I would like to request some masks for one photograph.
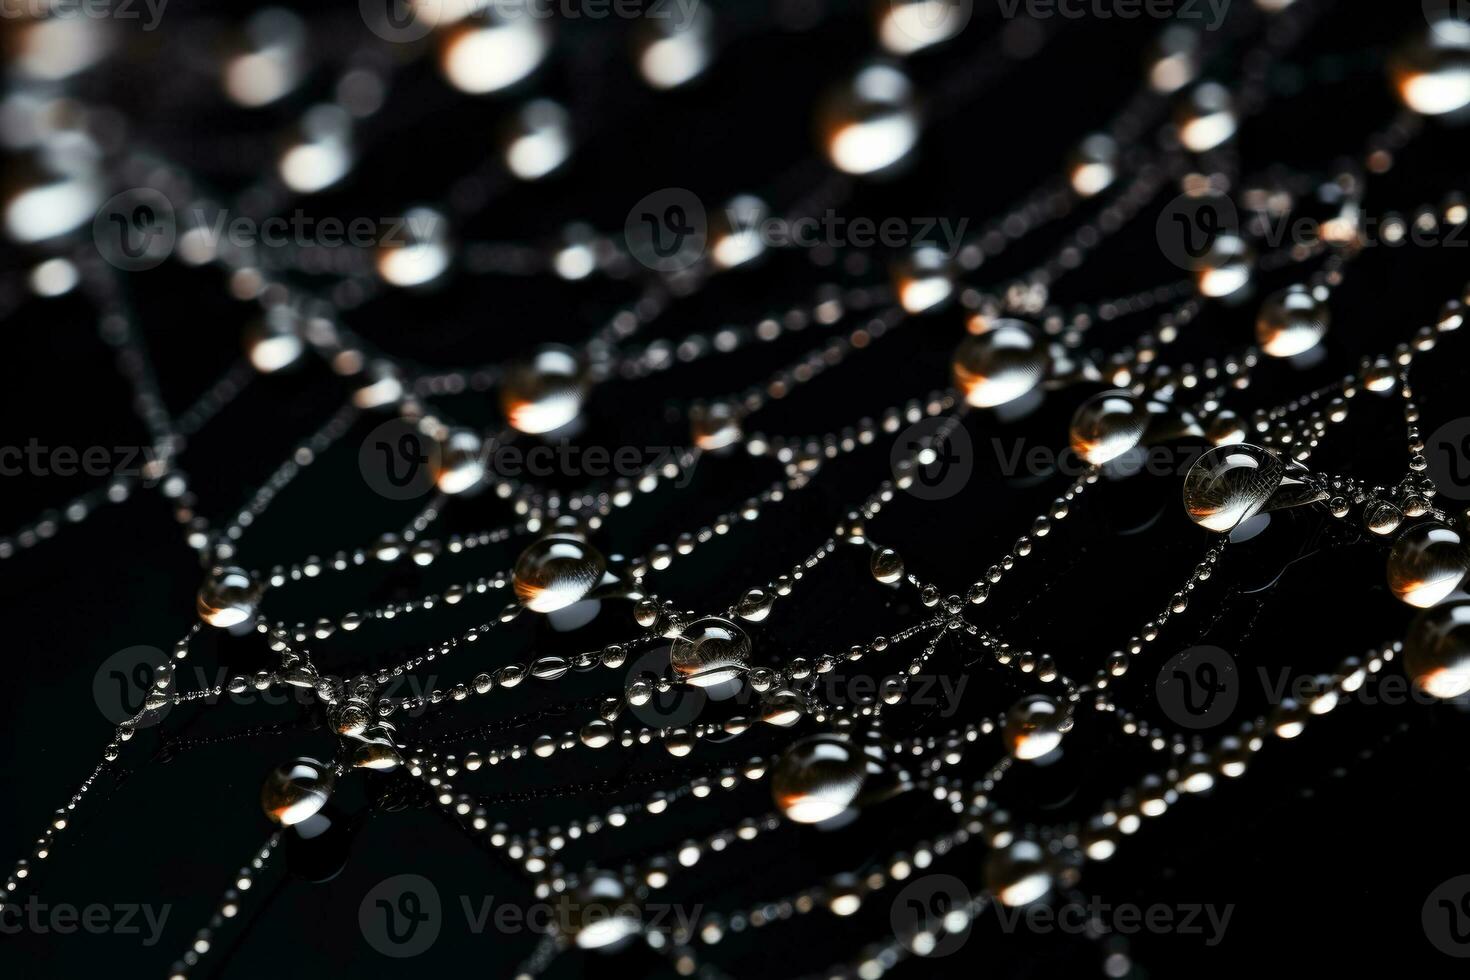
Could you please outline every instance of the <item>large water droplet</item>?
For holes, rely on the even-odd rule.
[[[1470,556],[1459,534],[1451,528],[1435,522],[1425,522],[1410,528],[1401,534],[1391,550],[1387,564],[1388,583],[1395,596],[1406,603],[1421,608],[1433,606],[1451,594],[1461,584],[1470,568]]]
[[[1457,698],[1470,692],[1470,599],[1432,607],[1419,614],[1411,625],[1404,644],[1404,664],[1407,674],[1418,688],[1436,697],[1444,699]]]
[[[519,431],[529,434],[544,434],[563,428],[575,420],[581,412],[587,389],[586,377],[576,356],[570,349],[557,346],[547,346],[538,351],[530,361],[510,369],[502,385],[500,395],[501,407],[510,425]]]
[[[1047,352],[1028,323],[1013,319],[997,319],[986,324],[982,333],[965,337],[958,346],[952,360],[953,380],[971,406],[986,408],[1006,404],[1028,393],[1041,382],[1047,366]]]
[[[513,586],[519,600],[530,610],[545,613],[562,609],[585,598],[600,582],[606,570],[606,559],[579,535],[568,533],[555,533],[544,537],[528,546],[518,558],[513,570]]]
[[[774,801],[788,819],[800,823],[819,823],[841,815],[854,805],[861,793],[868,774],[868,760],[854,745],[845,739],[830,735],[814,735],[796,742],[785,751],[772,770],[771,787]]]
[[[261,805],[267,816],[273,821],[284,826],[295,825],[316,814],[328,802],[334,783],[334,776],[328,766],[311,758],[301,758],[271,771],[261,789]]]
[[[1331,318],[1327,305],[1316,298],[1307,287],[1295,285],[1271,295],[1263,304],[1256,325],[1257,341],[1266,354],[1276,357],[1294,357],[1316,346],[1326,334]]]
[[[197,594],[196,607],[201,618],[211,625],[222,628],[237,626],[255,616],[262,590],[246,570],[232,566],[223,566],[212,570]]]
[[[671,661],[674,669],[686,683],[700,687],[707,687],[731,680],[741,675],[750,667],[751,645],[748,635],[735,623],[719,617],[707,617],[698,620],[688,626],[674,639],[671,651]]]

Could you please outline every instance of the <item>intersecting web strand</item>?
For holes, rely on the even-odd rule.
[[[1335,517],[1382,521],[1378,509],[1449,526],[1417,457],[1410,368],[1443,347],[1457,315],[1387,352],[1370,352],[1360,372],[1243,419],[1223,406],[1265,356],[1259,346],[1201,368],[1164,364],[1169,345],[1210,305],[1230,295],[1210,279],[1300,266],[1317,304],[1325,304],[1362,252],[1326,238],[1251,255],[1212,251],[1192,278],[1063,312],[1049,299],[1059,280],[1106,252],[1106,245],[1216,151],[1214,177],[1237,176],[1230,147],[1181,148],[1164,93],[1146,82],[1113,121],[1110,140],[1133,148],[1099,164],[1115,169],[1103,187],[1083,193],[1075,176],[1049,177],[1015,209],[983,228],[950,268],[898,264],[894,285],[822,290],[776,319],[687,340],[690,358],[668,357],[669,343],[629,344],[721,269],[650,275],[642,300],[618,310],[576,350],[572,376],[517,362],[454,370],[420,368],[376,348],[345,324],[395,285],[358,271],[321,293],[247,248],[221,250],[206,259],[229,273],[231,287],[291,313],[289,333],[355,384],[351,394],[217,527],[203,518],[182,466],[185,438],[204,431],[252,381],[253,368],[234,363],[179,416],[168,411],[120,275],[86,243],[71,254],[155,450],[142,480],[115,482],[60,507],[68,524],[135,493],[161,490],[210,573],[200,593],[201,616],[154,674],[156,689],[44,834],[35,856],[45,858],[87,792],[162,710],[248,691],[293,687],[321,703],[341,748],[333,762],[271,775],[266,790],[278,828],[250,856],[172,972],[188,976],[250,908],[251,887],[278,862],[282,843],[356,769],[406,771],[463,832],[568,911],[520,971],[534,976],[570,947],[597,948],[638,936],[684,974],[716,971],[720,939],[808,915],[845,916],[965,847],[985,852],[985,878],[963,902],[843,956],[824,973],[873,977],[965,930],[992,904],[1021,905],[1074,885],[1087,862],[1107,860],[1144,821],[1246,769],[1256,753],[1286,741],[1401,656],[1394,638],[1344,662],[1308,705],[1288,704],[1214,743],[1167,732],[1141,709],[1113,702],[1112,685],[1208,587],[1236,528],[1272,501],[1276,487],[1223,505],[1251,510],[1218,527],[1203,510],[1195,520],[1215,532],[1171,596],[1087,678],[1074,679],[982,615],[1012,568],[1062,535],[1113,456],[1147,439],[1145,423],[1101,414],[1096,434],[1075,421],[1072,442],[1088,464],[973,584],[932,581],[900,556],[903,528],[882,525],[881,512],[915,483],[957,430],[1035,390],[1108,382],[1152,425],[1156,414],[1221,446],[1253,446],[1260,470],[1304,465],[1364,390],[1398,392],[1409,427],[1410,467],[1397,487],[1351,477],[1290,471]],[[642,380],[802,329],[812,321],[832,330],[815,348],[756,383],[690,407],[694,446],[614,485],[566,493],[486,472],[488,446],[542,433],[498,424],[483,432],[457,425],[430,403],[436,396],[494,390],[521,407],[578,413],[589,389],[610,378]],[[436,490],[403,529],[326,560],[310,557],[261,569],[234,568],[241,542],[278,496],[370,414],[398,415],[443,448],[439,473],[466,476],[509,502],[514,515],[490,530],[430,536],[461,491]],[[849,874],[671,929],[647,926],[636,909],[698,862],[764,839],[792,823],[822,823],[895,795],[929,801],[953,823]],[[929,310],[904,301],[922,283],[970,313],[970,332],[955,355],[954,382],[827,433],[771,436],[750,427],[760,410],[821,374],[870,353]],[[658,789],[557,829],[509,825],[489,817],[500,797],[460,786],[482,767],[526,766],[570,752],[634,753],[651,744],[682,760],[709,743],[797,727],[800,737],[738,765],[701,764],[701,774],[669,787],[646,775],[625,784]],[[685,610],[662,591],[683,557],[789,503],[842,457],[891,452],[892,475],[851,500],[849,515],[785,574],[733,596],[725,609]],[[1153,754],[1156,770],[1097,811],[1047,825],[1013,825],[1003,806],[1006,775],[1062,744],[1083,710],[1112,717]],[[847,637],[849,652],[806,657],[750,646],[742,625],[817,596],[808,575],[846,548],[870,554],[874,588],[911,591],[925,611],[888,636]],[[264,616],[270,596],[373,563],[421,563],[503,544],[525,549],[515,566],[406,601],[293,623]],[[622,642],[477,673],[443,689],[390,699],[383,688],[435,661],[465,662],[464,647],[489,646],[503,627],[596,597],[637,621]],[[707,457],[726,465],[743,453],[781,476],[749,502],[694,529],[669,528],[645,555],[607,560],[594,547],[599,531]],[[578,733],[509,738],[540,719],[521,714],[471,732],[416,734],[418,722],[467,700],[604,667],[620,678],[633,653],[672,645],[672,664],[661,677],[632,676],[613,694],[573,702],[585,719]],[[630,865],[565,868],[557,856],[569,840],[626,826],[630,812],[713,806],[723,795],[761,781],[773,784],[774,809],[738,819],[699,810],[717,830],[673,848],[659,846]],[[884,728],[946,641],[969,653],[978,673],[1009,671],[1031,693],[1008,711],[934,731]],[[506,609],[395,664],[349,678],[334,676],[307,643],[505,594]],[[176,690],[173,679],[206,629],[252,627],[279,658],[279,668],[194,691]],[[1231,129],[1270,107],[1266,68],[1288,53],[1328,4],[1303,0],[1258,27],[1264,38],[1246,54]],[[640,726],[638,708],[673,690],[714,688],[740,682],[756,695],[753,714],[665,727]],[[983,259],[1074,218],[1055,249],[996,296],[965,284]],[[908,659],[879,697],[854,704],[823,702],[818,676]],[[1147,333],[1109,353],[1085,353],[1082,336],[1094,325],[1167,307]],[[995,58],[981,76],[961,75],[947,89],[946,112],[962,113],[996,80],[989,71],[1044,54],[1039,40],[1023,57]],[[1390,120],[1350,159],[1395,158],[1420,131],[1408,113]],[[5,558],[55,537],[62,520],[46,515],[4,543]],[[1321,182],[1347,189],[1342,214],[1354,216],[1373,176],[1351,168]],[[188,209],[221,207],[175,166],[168,192],[193,190]],[[136,149],[116,170],[133,175],[154,159]],[[6,886],[33,885],[31,862],[20,861]],[[285,206],[292,196],[272,177],[266,199]],[[816,201],[852,183],[821,181]],[[454,436],[472,448],[450,458]],[[530,794],[575,794],[573,785]]]

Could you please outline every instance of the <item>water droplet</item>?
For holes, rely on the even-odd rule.
[[[1025,906],[1045,898],[1052,890],[1054,879],[1046,853],[1037,842],[1020,838],[1005,846],[992,850],[985,861],[985,885],[1002,904],[1012,907]]]
[[[1395,596],[1407,604],[1421,608],[1432,607],[1457,589],[1470,569],[1470,555],[1458,533],[1445,525],[1427,521],[1407,529],[1399,537],[1391,550],[1387,564],[1388,585]]]
[[[702,450],[711,451],[721,449],[734,444],[742,437],[741,414],[735,406],[724,402],[695,406],[690,412],[691,437],[694,443]]]
[[[606,570],[606,559],[581,536],[569,533],[555,533],[539,539],[522,552],[513,568],[513,585],[518,599],[530,610],[544,613],[562,609],[585,598],[600,582]]]
[[[642,918],[638,906],[629,898],[621,880],[611,873],[596,873],[593,877],[564,894],[559,904],[557,921],[579,947],[585,949],[607,949],[642,931]]]
[[[530,362],[516,366],[509,371],[502,385],[500,395],[501,407],[510,425],[523,433],[544,434],[566,427],[580,415],[587,389],[587,380],[575,354],[568,347],[546,346],[539,350]]]
[[[485,456],[483,444],[478,434],[468,429],[452,430],[442,444],[439,467],[436,478],[438,489],[445,494],[458,494],[463,493],[479,485],[485,475]]]
[[[254,617],[262,592],[260,587],[244,569],[232,566],[214,568],[198,591],[196,602],[196,607],[201,619],[213,626],[227,628],[238,625]]]
[[[486,4],[473,15],[443,32],[439,55],[439,66],[446,79],[462,92],[479,95],[501,90],[523,79],[536,69],[551,48],[551,31],[547,18],[528,15],[528,10],[502,9],[496,4]]]
[[[1390,59],[1389,72],[1394,89],[1402,102],[1413,111],[1425,115],[1445,115],[1470,105],[1470,24],[1448,15],[1444,10],[1441,16],[1431,19],[1427,29],[1417,33],[1398,48]]]
[[[774,605],[775,595],[762,589],[754,588],[744,594],[736,607],[736,614],[741,618],[751,622],[760,622],[767,618]]]
[[[891,269],[891,278],[900,303],[908,313],[917,314],[939,308],[949,300],[953,293],[954,277],[952,264],[944,251],[934,245],[921,245],[896,261]]]
[[[958,346],[952,360],[953,379],[969,404],[976,407],[988,408],[1006,404],[1028,393],[1040,383],[1047,367],[1047,353],[1028,323],[1012,319],[998,319],[988,323],[982,333],[965,337]]]
[[[1406,672],[1418,688],[1440,699],[1458,698],[1470,692],[1470,599],[1432,607],[1419,614],[1410,626],[1404,645],[1404,664]]]
[[[1269,296],[1263,304],[1256,323],[1257,341],[1265,353],[1275,357],[1294,357],[1316,346],[1326,334],[1331,320],[1329,309],[1325,303],[1317,299],[1309,289],[1300,285],[1294,285]]]
[[[700,75],[715,58],[714,19],[705,5],[691,5],[689,12],[663,16],[639,18],[633,41],[634,57],[640,74],[648,85],[656,89],[665,90],[684,85]]]
[[[334,784],[334,777],[329,767],[311,758],[300,758],[290,763],[274,769],[267,777],[261,791],[261,804],[266,814],[273,822],[285,826],[295,825],[317,813],[327,803]]]
[[[902,70],[886,64],[874,64],[863,68],[849,81],[827,95],[819,111],[818,125],[823,147],[831,164],[846,173],[864,175],[884,171],[901,162],[915,146],[920,136],[919,116],[912,84]]]
[[[832,735],[816,735],[802,739],[787,748],[771,772],[771,788],[774,801],[788,819],[798,823],[820,823],[842,814],[856,803],[869,773],[868,759],[848,740]]]
[[[712,686],[738,677],[749,668],[751,649],[749,637],[738,625],[720,617],[706,617],[691,623],[674,639],[671,651],[671,662],[674,670],[686,683],[700,687]]]
[[[449,267],[452,257],[449,220],[444,214],[433,208],[420,206],[407,209],[392,234],[385,236],[376,253],[375,266],[379,277],[389,285],[406,288],[422,286],[437,280]]]
[[[246,330],[245,344],[247,355],[255,369],[263,374],[269,374],[286,368],[296,363],[304,351],[304,344],[297,331],[299,319],[294,310],[286,306],[277,306],[271,308]]]
[[[1176,116],[1180,142],[1191,152],[1202,153],[1220,146],[1235,134],[1238,122],[1230,91],[1218,83],[1206,82],[1193,89],[1182,104]]]
[[[1069,178],[1075,193],[1084,198],[1095,196],[1110,186],[1116,178],[1119,149],[1113,138],[1104,134],[1092,134],[1082,140],[1072,157]]]
[[[902,557],[894,550],[885,548],[875,551],[872,555],[870,561],[870,569],[873,576],[877,581],[884,583],[894,583],[903,577],[905,568]]]
[[[1237,445],[1216,447],[1205,452],[1194,462],[1184,480],[1183,497],[1185,508],[1191,520],[1212,531],[1227,532],[1260,512],[1286,480],[1299,485],[1298,476],[1307,472],[1299,466],[1287,463],[1270,451],[1250,444],[1242,443]]]
[[[878,11],[877,36],[882,47],[894,55],[907,55],[943,42],[957,35],[969,21],[972,11],[971,0],[887,0],[875,6]]]
[[[1071,726],[1071,720],[1061,705],[1048,696],[1034,694],[1019,701],[1007,713],[1002,735],[1008,750],[1017,760],[1034,760],[1049,754],[1059,746],[1063,735]]]
[[[1254,253],[1249,244],[1237,235],[1226,233],[1217,236],[1195,266],[1196,286],[1201,295],[1213,298],[1226,298],[1242,289],[1251,281]]]

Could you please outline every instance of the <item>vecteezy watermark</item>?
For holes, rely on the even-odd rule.
[[[1425,900],[1421,913],[1421,922],[1427,938],[1442,953],[1455,958],[1470,958],[1470,873],[1450,878],[1435,888]]]
[[[967,940],[972,925],[968,909],[973,897],[963,881],[953,875],[929,874],[909,883],[897,895],[890,909],[890,922],[894,935],[906,943],[911,950],[919,955],[932,958],[947,956],[959,950]]]
[[[1470,417],[1461,417],[1442,423],[1425,442],[1423,453],[1427,463],[1427,471],[1441,496],[1461,503],[1470,502]]]
[[[1273,707],[1296,704],[1315,714],[1325,713],[1345,703],[1392,706],[1411,704],[1433,705],[1444,702],[1413,684],[1408,677],[1398,672],[1381,673],[1373,684],[1367,684],[1370,671],[1365,665],[1344,673],[1335,682],[1325,674],[1293,673],[1289,668],[1258,665],[1250,672],[1240,670],[1233,655],[1217,646],[1195,646],[1176,655],[1164,664],[1154,683],[1161,710],[1175,723],[1194,730],[1216,727],[1230,720],[1249,679],[1259,683],[1264,702]],[[1470,705],[1470,693],[1453,700]]]
[[[7,901],[0,905],[0,934],[15,935],[24,932],[36,935],[69,935],[77,933],[141,936],[141,946],[152,947],[158,943],[173,906],[166,904],[157,906],[143,903],[91,904],[80,906],[64,903],[44,903],[32,894],[22,903]]]
[[[713,250],[716,260],[733,261],[732,256],[750,256],[771,248],[905,248],[921,244],[934,245],[952,259],[962,245],[969,219],[931,216],[901,217],[846,216],[829,209],[819,214],[791,218],[769,214],[759,202],[749,198],[736,198],[711,218],[699,197],[685,188],[665,188],[644,196],[630,210],[624,225],[624,240],[632,257],[649,268],[667,273],[689,268]]]
[[[565,440],[552,443],[542,442],[528,447],[492,440],[482,448],[478,461],[488,478],[539,479],[562,477],[596,480],[623,478],[637,481],[651,473],[662,473],[682,490],[693,478],[695,468],[684,459],[684,449],[672,446],[580,446]],[[393,419],[380,424],[366,437],[359,450],[359,470],[370,489],[391,500],[418,499],[435,488],[443,454],[439,443],[405,420]]]
[[[1207,903],[1155,903],[1144,906],[1132,903],[1108,903],[1095,895],[1084,901],[1069,901],[1055,905],[1036,903],[1021,907],[1008,907],[1001,903],[994,904],[1001,931],[1011,933],[1021,930],[1040,934],[1057,933],[1084,935],[1151,933],[1204,937],[1204,946],[1214,947],[1222,941],[1235,908],[1234,904],[1218,905]]]
[[[1042,20],[1057,17],[1066,19],[1129,20],[1144,18],[1185,22],[1200,22],[1204,30],[1213,31],[1223,25],[1232,0],[995,0],[1003,17],[1013,19],[1019,16]]]
[[[1196,646],[1177,654],[1164,664],[1156,680],[1155,689],[1160,707],[1171,720],[1185,728],[1202,729],[1222,723],[1231,717],[1240,696],[1241,682],[1234,658],[1226,650],[1213,646]]]
[[[210,705],[225,702],[235,705],[257,704],[278,705],[293,703],[310,706],[318,700],[310,690],[279,682],[273,674],[263,672],[252,676],[237,675],[222,666],[209,669],[197,664],[186,667],[173,661],[157,647],[141,645],[122,649],[105,659],[94,674],[92,687],[95,705],[107,721],[115,725],[131,720],[137,729],[157,725],[173,707],[172,700],[154,701],[154,708],[142,714],[151,693],[165,694],[182,689],[208,693],[194,700]],[[396,675],[378,690],[378,698],[396,702],[404,699],[427,705],[439,688],[439,675]]]
[[[432,881],[417,874],[403,874],[384,879],[366,893],[359,907],[359,924],[365,941],[383,956],[402,959],[419,955],[430,949],[451,919],[462,914],[465,930],[474,936],[492,932],[507,935],[523,933],[571,935],[589,930],[615,919],[641,923],[647,926],[688,932],[703,912],[703,905],[686,906],[664,903],[635,904],[628,901],[580,902],[567,895],[555,902],[538,902],[527,905],[497,901],[493,895],[460,894],[448,909]]]
[[[410,43],[423,39],[437,26],[473,19],[504,23],[523,19],[540,20],[570,20],[643,19],[669,21],[677,25],[691,22],[701,0],[359,0],[359,9],[364,22],[373,33],[385,40],[396,43]]]
[[[379,217],[317,217],[298,209],[289,214],[256,218],[221,210],[209,212],[199,207],[180,217],[167,197],[152,187],[126,189],[104,202],[93,219],[93,239],[99,253],[110,264],[125,271],[142,271],[157,267],[177,251],[185,259],[197,265],[225,251],[244,252],[259,249],[343,248],[370,249],[388,246],[402,247],[439,236],[442,217],[424,208],[403,215]]]
[[[968,483],[974,469],[974,448],[968,433],[957,421],[940,418],[926,418],[912,425],[899,434],[890,451],[890,466],[896,485],[918,498],[927,501],[947,499],[961,492]]]
[[[120,476],[137,478],[146,482],[151,481],[161,454],[152,446],[47,446],[33,436],[24,446],[0,446],[0,477],[14,477],[24,475],[40,477],[69,477],[81,475],[92,477]]]
[[[0,0],[0,19],[53,19],[57,20],[76,19],[143,20],[142,30],[149,32],[157,28],[169,0]]]

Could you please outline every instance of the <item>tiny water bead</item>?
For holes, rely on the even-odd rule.
[[[1435,697],[1442,699],[1460,698],[1470,692],[1470,600],[1461,600],[1432,607],[1421,612],[1410,626],[1404,645],[1404,664],[1406,673],[1418,688]]]
[[[212,569],[199,589],[196,599],[196,608],[200,618],[214,627],[231,628],[255,617],[263,589],[246,570],[233,566],[221,566]]]
[[[576,420],[581,413],[588,386],[586,375],[575,353],[568,348],[551,345],[542,348],[528,361],[510,369],[501,387],[500,404],[509,424],[522,433],[540,435],[559,430]]]
[[[1063,735],[1072,728],[1072,719],[1065,709],[1053,699],[1044,695],[1033,695],[1024,698],[1007,711],[1002,733],[1007,749],[1014,758],[1024,761],[1036,760],[1052,753],[1061,743]]]
[[[896,67],[880,63],[865,66],[852,78],[827,95],[818,112],[818,127],[822,146],[831,164],[841,171],[856,175],[869,175],[888,170],[903,160],[917,143],[920,135],[920,120],[913,86],[908,77]]]
[[[1322,495],[1314,490],[1297,492],[1308,472],[1298,464],[1286,462],[1269,450],[1247,443],[1212,448],[1204,453],[1193,463],[1184,480],[1183,500],[1186,511],[1192,521],[1212,531],[1228,532],[1263,510],[1285,484],[1294,490],[1279,501],[1282,506],[1305,503]]]
[[[331,767],[316,760],[304,757],[272,770],[268,775],[261,789],[261,805],[267,817],[281,826],[293,826],[313,816],[325,806],[331,794],[335,780]]]
[[[1437,116],[1456,112],[1470,104],[1470,23],[1448,16],[1447,11],[1441,11],[1438,17],[1431,15],[1430,23],[1401,45],[1389,61],[1389,74],[1394,90],[1405,106],[1422,115]]]
[[[1308,287],[1294,285],[1269,296],[1262,306],[1256,324],[1257,342],[1265,353],[1274,357],[1286,358],[1297,356],[1316,346],[1326,334],[1331,321],[1330,309]]]
[[[776,805],[788,819],[798,823],[811,824],[823,822],[845,813],[856,804],[870,773],[871,760],[846,738],[824,734],[807,737],[788,747],[771,772],[771,792]]]
[[[1390,552],[1387,564],[1387,576],[1389,587],[1396,597],[1407,604],[1421,608],[1433,606],[1447,597],[1460,586],[1470,568],[1470,554],[1458,533],[1450,527],[1434,522],[1424,522],[1409,528],[1399,536]]]
[[[953,380],[969,404],[975,407],[990,408],[1008,403],[1030,392],[1043,380],[1048,364],[1047,350],[1031,326],[1023,321],[1003,318],[979,323],[980,334],[965,336],[952,357]]]
[[[914,315],[939,308],[950,299],[954,288],[954,275],[951,261],[944,251],[934,245],[921,245],[894,263],[891,274],[895,291],[904,310]]]
[[[457,429],[451,431],[443,441],[440,454],[440,464],[436,477],[436,485],[441,492],[452,495],[464,493],[479,485],[484,478],[486,470],[485,450],[482,441],[477,433],[466,429]]]
[[[602,580],[607,568],[604,556],[580,535],[568,532],[558,532],[540,538],[525,549],[518,558],[513,569],[513,586],[517,597],[524,606],[536,612],[547,613],[562,609],[584,599]]]
[[[688,625],[674,638],[670,656],[673,669],[685,683],[698,687],[707,687],[735,679],[750,668],[751,644],[749,637],[739,625],[720,617],[704,617]]]

